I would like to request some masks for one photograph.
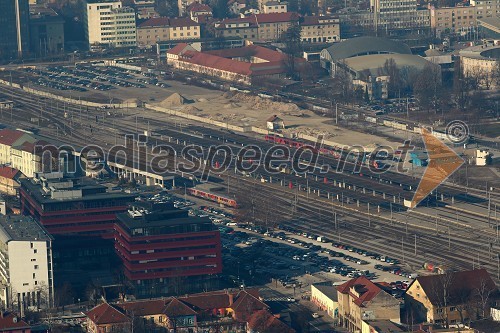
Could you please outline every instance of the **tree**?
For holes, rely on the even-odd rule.
[[[441,81],[441,74],[440,67],[432,64],[426,64],[423,70],[420,72],[415,81],[413,89],[415,96],[419,99],[420,105],[428,110],[432,108],[437,113],[438,106],[442,88]]]
[[[449,328],[449,322],[448,309],[450,305],[452,299],[451,286],[452,286],[454,277],[452,273],[445,273],[437,276],[433,283],[431,287],[432,298],[435,300],[435,304],[437,308],[437,312],[441,320],[446,328]]]
[[[398,96],[400,90],[401,82],[400,72],[398,67],[394,59],[392,58],[386,60],[382,68],[378,69],[379,75],[384,75],[389,76],[388,87],[388,93],[389,97],[394,97]]]
[[[478,313],[480,317],[484,319],[485,318],[489,317],[488,313],[489,309],[489,304],[491,295],[493,291],[490,287],[487,282],[483,277],[479,282],[478,286],[477,287],[474,291],[477,297],[478,302],[477,303]]]
[[[299,22],[294,20],[290,24],[290,25],[283,35],[282,33],[281,40],[285,44],[284,51],[288,57],[288,64],[290,75],[295,76],[295,58],[301,55],[302,50],[301,35],[301,27],[299,24]]]
[[[227,1],[223,0],[208,0],[208,4],[212,9],[214,18],[222,19],[225,18],[229,16],[229,8],[227,4]]]
[[[498,59],[492,69],[492,77],[493,83],[498,89],[500,86],[500,59]]]
[[[161,16],[174,17],[178,16],[179,14],[178,2],[173,0],[156,0],[156,4],[155,11],[159,13]]]

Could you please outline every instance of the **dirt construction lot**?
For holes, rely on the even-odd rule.
[[[21,70],[12,72],[13,82],[29,85],[33,88],[72,98],[107,103],[111,100],[115,103],[140,101],[220,121],[239,126],[246,125],[266,128],[266,120],[274,114],[283,119],[286,127],[284,131],[289,134],[323,135],[325,139],[345,145],[359,145],[367,147],[372,147],[379,145],[399,146],[401,142],[394,142],[387,139],[335,126],[332,118],[317,115],[311,111],[300,108],[294,104],[277,102],[267,99],[242,93],[224,92],[191,85],[173,80],[160,79],[160,83],[165,83],[165,88],[152,84],[146,84],[144,88],[115,86],[112,90],[104,91],[98,91],[91,89],[84,91],[60,90],[35,84],[36,73],[29,73]],[[10,77],[10,71],[4,71],[0,73],[0,78],[8,81]],[[144,77],[135,73],[133,80]],[[155,111],[145,110],[138,113],[149,113]],[[158,114],[159,119],[165,118]]]

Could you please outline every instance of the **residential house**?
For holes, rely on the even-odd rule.
[[[87,331],[90,333],[102,333],[114,331],[124,330],[130,327],[131,322],[129,317],[120,309],[106,302],[105,302],[90,310],[90,311],[86,313]]]
[[[158,42],[178,40],[196,39],[200,39],[200,24],[187,17],[183,18],[176,18],[160,17],[158,18],[152,18],[140,24],[137,29],[137,43],[139,47],[151,47]]]
[[[258,32],[258,26],[255,14],[246,17],[240,18],[235,18],[225,19],[215,24],[216,33],[219,37],[223,37],[227,38],[236,37],[252,41],[257,41],[259,37]]]
[[[0,164],[10,164],[12,160],[12,156],[11,151],[13,145],[20,144],[24,142],[29,138],[30,138],[30,134],[26,132],[5,128],[0,130]]]
[[[192,20],[198,23],[206,22],[207,20],[213,16],[212,10],[209,5],[198,3],[200,2],[193,2],[188,8],[188,14],[191,19]]]
[[[153,331],[161,329],[174,329],[180,332],[202,330],[208,330],[215,325],[222,331],[246,332],[247,326],[250,322],[256,325],[260,325],[265,322],[265,326],[282,327],[284,332],[292,332],[281,322],[274,322],[268,310],[268,306],[259,300],[259,293],[257,289],[231,291],[227,290],[159,299],[124,302],[113,304],[103,303],[97,306],[87,313],[87,321],[90,333],[105,332],[123,329],[132,323],[138,330],[147,331]]]
[[[301,27],[301,38],[302,42],[315,43],[330,43],[340,41],[340,23],[339,18],[330,16],[306,16],[301,19],[300,25]]]
[[[284,13],[288,11],[288,4],[287,2],[275,1],[270,1],[263,3],[262,12],[266,14],[273,13]]]
[[[20,318],[20,317],[13,313],[5,312],[2,310],[0,310],[0,332],[11,333],[31,333],[31,329],[30,325]]]
[[[265,310],[261,310],[254,313],[251,317],[248,322],[248,326],[249,332],[269,332],[292,333],[296,332],[277,317]]]
[[[340,325],[348,329],[350,332],[361,331],[362,327],[363,320],[377,320],[386,319],[400,323],[400,301],[395,298],[364,276],[360,276],[345,283],[337,287]]]
[[[498,297],[498,290],[495,283],[485,269],[464,271],[418,277],[409,287],[405,295],[405,301],[407,309],[411,314],[416,322],[425,322],[436,324],[447,325],[461,323],[467,323],[471,320],[475,320],[489,316],[490,306],[495,302]]]
[[[244,0],[231,0],[228,2],[229,10],[230,12],[235,15],[239,15],[246,7],[246,1]]]
[[[20,185],[17,179],[21,176],[21,172],[19,170],[12,168],[8,166],[0,166],[0,192],[10,195],[16,195],[18,189]]]
[[[258,35],[259,40],[264,41],[278,41],[281,37],[283,33],[287,30],[292,23],[299,21],[299,14],[292,12],[286,12],[282,13],[278,13],[262,14],[255,15],[258,26]]]

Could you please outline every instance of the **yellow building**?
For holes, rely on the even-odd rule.
[[[264,41],[276,41],[280,39],[282,34],[284,33],[293,22],[297,22],[299,18],[298,14],[291,12],[286,12],[282,13],[259,14],[255,15],[258,26],[258,36],[259,40]]]
[[[430,7],[430,19],[431,27],[437,37],[439,37],[444,33],[448,34],[452,33],[459,34],[465,34],[473,32],[477,30],[476,8],[472,6],[473,7],[448,7],[440,8]]]
[[[301,31],[301,40],[304,42],[310,42],[314,43],[319,42],[325,42],[332,43],[330,42],[340,41],[340,23],[339,18],[328,16],[306,16],[300,21]]]
[[[176,18],[160,17],[158,18],[152,18],[139,25],[137,29],[137,45],[144,48],[153,46],[158,42],[177,40],[181,40],[200,39],[200,24],[187,17],[181,18]]]
[[[499,87],[500,65],[500,45],[479,45],[464,49],[459,52],[460,58],[460,63],[463,75],[477,80],[478,85],[486,89],[493,89]]]
[[[20,176],[20,171],[16,169],[6,166],[0,166],[0,192],[10,195],[16,195],[18,189],[20,185],[18,179]]]
[[[311,302],[315,304],[320,309],[327,312],[328,315],[333,318],[338,318],[338,304],[337,297],[338,299],[337,291],[336,287],[329,282],[327,283],[319,283],[311,285]]]
[[[405,301],[407,309],[412,315],[416,322],[425,322],[435,324],[449,325],[463,323],[468,323],[469,319],[475,320],[489,314],[489,306],[497,297],[498,290],[494,282],[485,269],[457,272],[442,274],[418,277],[409,287],[405,295]]]
[[[374,283],[363,276],[362,276],[346,282],[337,287],[338,295],[339,316],[340,324],[351,332],[361,331],[362,327],[363,320],[381,320],[385,319],[400,323],[400,301],[395,298],[386,292]]]

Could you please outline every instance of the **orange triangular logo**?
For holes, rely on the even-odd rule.
[[[437,187],[459,168],[465,161],[453,150],[447,146],[437,138],[429,131],[425,128],[421,128],[421,133],[427,152],[429,159],[427,167],[412,200],[410,208],[414,208],[424,199]]]

